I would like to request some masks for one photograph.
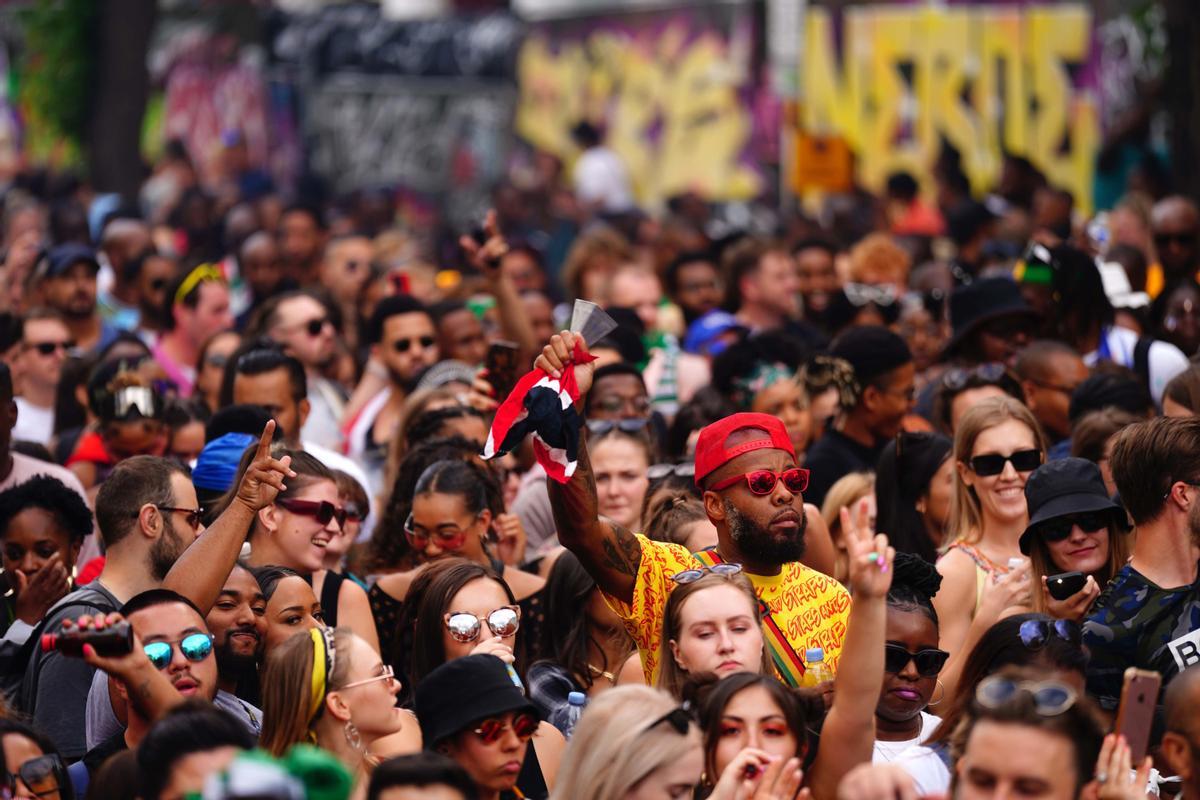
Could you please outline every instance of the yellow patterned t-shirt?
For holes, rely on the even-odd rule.
[[[764,642],[780,675],[791,685],[798,685],[804,670],[802,661],[806,649],[819,647],[824,650],[826,663],[831,671],[836,671],[844,638],[851,601],[849,594],[839,582],[798,562],[789,562],[774,576],[747,574],[759,597],[763,616]],[[719,560],[714,550],[693,554],[680,545],[652,541],[638,533],[641,557],[631,606],[605,593],[605,600],[623,620],[638,649],[648,683],[655,685],[663,653],[662,625],[668,594],[676,585],[671,578],[680,572]]]

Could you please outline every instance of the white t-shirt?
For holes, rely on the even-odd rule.
[[[619,155],[606,147],[594,147],[583,153],[577,161],[574,171],[574,184],[577,197],[584,204],[599,204],[603,212],[623,212],[635,206],[627,170]]]
[[[923,744],[933,733],[941,722],[941,718],[921,711],[921,728],[917,738],[903,741],[888,741],[876,740],[874,746],[873,764],[878,764],[895,762],[905,751],[914,746]]]
[[[1174,377],[1189,367],[1189,360],[1177,347],[1167,342],[1156,340],[1151,345],[1147,354],[1150,393],[1156,405],[1161,408],[1165,386]],[[1113,326],[1103,330],[1101,344],[1097,350],[1082,356],[1085,363],[1090,369],[1100,360],[1109,360],[1124,367],[1133,368],[1138,335],[1134,332],[1122,327]]]
[[[34,405],[24,398],[19,396],[14,398],[18,411],[17,421],[12,430],[12,439],[34,442],[44,445],[48,445],[52,437],[55,414],[54,408]]]
[[[947,795],[949,790],[951,781],[951,773],[949,768],[939,755],[923,744],[907,748],[894,762],[908,773],[913,779],[918,796],[935,795]]]

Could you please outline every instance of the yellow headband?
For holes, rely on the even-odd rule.
[[[213,281],[224,283],[225,279],[220,270],[210,263],[204,263],[194,268],[185,278],[176,291],[174,297],[174,304],[178,305],[182,303],[185,297],[189,294],[202,282]]]
[[[308,720],[310,724],[315,720],[327,693],[327,679],[333,671],[335,654],[332,633],[329,629],[315,628],[310,630],[310,637],[312,641],[314,650],[313,666],[311,680],[311,690]]]

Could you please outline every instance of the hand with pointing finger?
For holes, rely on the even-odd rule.
[[[286,490],[285,479],[295,477],[296,473],[290,469],[291,457],[287,456],[277,460],[271,456],[271,442],[277,423],[272,419],[267,422],[259,441],[254,458],[245,471],[237,490],[236,499],[254,513],[274,502],[280,492]]]

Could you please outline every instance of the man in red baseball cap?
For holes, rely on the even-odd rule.
[[[695,476],[708,517],[718,530],[718,546],[692,555],[681,545],[652,541],[598,515],[596,488],[584,440],[580,442],[576,472],[566,484],[551,482],[549,490],[560,542],[578,557],[636,640],[648,680],[654,684],[663,658],[674,657],[664,651],[661,633],[666,600],[681,573],[722,563],[739,564],[761,599],[764,642],[779,675],[794,686],[803,677],[805,650],[822,647],[827,665],[837,668],[850,613],[847,589],[833,579],[802,564],[806,529],[803,497],[809,473],[796,465],[796,456],[785,426],[773,415],[740,412],[702,429],[696,446]],[[866,650],[850,654],[865,685],[838,687],[871,699],[877,698],[882,665],[872,669],[876,646],[882,649],[885,612],[877,584],[889,554],[885,537],[874,537],[864,524],[847,524],[847,544],[852,561],[871,570],[852,568],[851,581],[866,618],[855,628],[858,647],[870,642]],[[575,363],[572,354],[580,338],[566,331],[552,337],[535,364],[555,377],[573,363],[581,401],[591,385],[593,364]]]

